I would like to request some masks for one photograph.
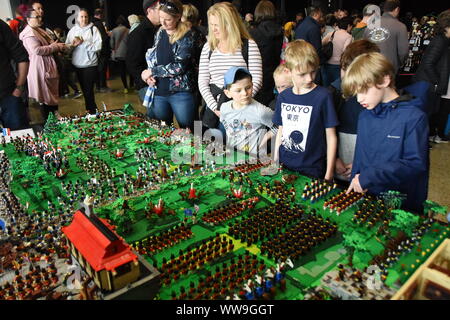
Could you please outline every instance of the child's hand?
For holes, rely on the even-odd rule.
[[[325,177],[324,178],[325,181],[332,182],[333,180],[334,174],[332,173],[326,173]]]
[[[215,110],[214,112],[217,116],[218,117],[220,118],[221,114],[219,110]]]
[[[336,161],[336,173],[340,175],[343,175],[346,171],[346,166],[344,162],[339,158],[337,158]]]
[[[358,192],[359,193],[363,193],[367,192],[367,189],[363,190],[360,184],[359,179],[360,174],[357,174],[352,180],[350,185],[346,192],[347,194],[351,192],[352,191]]]
[[[348,177],[346,178],[350,178],[352,170],[352,163],[347,164],[345,166],[346,170],[343,174],[343,176]]]

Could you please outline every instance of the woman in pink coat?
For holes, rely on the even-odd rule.
[[[27,78],[29,94],[29,98],[35,99],[41,106],[44,120],[46,120],[50,112],[54,113],[58,111],[59,83],[59,76],[56,63],[52,54],[65,49],[65,44],[54,42],[40,26],[42,25],[42,18],[35,10],[31,9],[27,11],[26,18],[28,24],[20,34],[19,37],[29,54],[30,65]]]

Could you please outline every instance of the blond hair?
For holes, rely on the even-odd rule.
[[[315,71],[319,68],[320,64],[320,60],[315,48],[308,42],[303,40],[295,40],[288,45],[285,52],[285,67],[291,71],[296,70],[303,72]]]
[[[287,69],[285,64],[281,64],[274,70],[273,75],[274,79],[276,77],[287,75],[287,73],[285,72]]]
[[[227,43],[227,47],[232,53],[241,48],[243,44],[242,39],[252,39],[236,9],[230,2],[220,2],[211,6],[207,13],[209,21],[211,16],[216,17],[219,21],[219,27],[220,31],[224,36]],[[211,52],[217,48],[219,41],[214,35],[213,28],[209,26],[208,42]]]
[[[190,4],[184,4],[183,7],[183,12],[182,17],[184,21],[184,22],[188,22],[195,26],[198,24],[199,16],[199,12],[197,8],[194,5]]]
[[[184,36],[190,29],[190,28],[187,24],[187,23],[181,21],[181,19],[183,11],[183,4],[178,0],[171,0],[171,4],[172,3],[176,6],[179,13],[175,14],[171,11],[166,9],[163,5],[160,7],[160,11],[161,11],[179,20],[177,24],[176,30],[169,38],[170,43],[172,44],[184,37]]]
[[[391,80],[389,86],[391,88],[395,89],[394,78],[395,74],[393,65],[387,60],[385,56],[377,52],[372,52],[370,53],[366,53],[359,56],[353,61],[347,69],[345,76],[342,81],[342,89],[344,97],[346,98],[357,95],[357,93],[366,92],[369,88],[383,84],[385,77],[389,76]]]

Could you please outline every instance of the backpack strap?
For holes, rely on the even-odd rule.
[[[247,39],[242,39],[242,41],[243,43],[241,52],[244,59],[246,63],[248,70],[249,50],[249,40]],[[209,52],[208,59],[209,61],[211,57],[213,52],[210,50]]]
[[[248,64],[249,56],[249,40],[247,39],[242,39],[243,44],[242,47],[242,55],[246,63],[247,67],[247,70],[249,67],[249,62]]]
[[[336,32],[335,30],[332,34],[330,41],[332,42],[334,38],[335,32]]]

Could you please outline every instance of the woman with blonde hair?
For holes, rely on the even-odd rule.
[[[200,59],[198,86],[201,94],[206,103],[202,119],[205,126],[211,128],[215,128],[219,125],[220,109],[220,105],[228,99],[223,93],[224,74],[232,67],[244,67],[248,69],[253,78],[253,97],[257,94],[262,85],[262,61],[260,52],[256,43],[251,37],[236,9],[233,5],[227,2],[221,2],[211,6],[207,13],[209,28],[208,42],[204,44]]]
[[[144,101],[144,106],[152,109],[156,118],[170,124],[172,122],[174,113],[180,127],[193,129],[194,115],[196,110],[193,96],[194,82],[193,53],[193,48],[194,42],[192,34],[188,25],[181,21],[183,10],[183,6],[180,0],[169,0],[171,1],[162,2],[159,11],[161,27],[155,36],[154,46],[147,51],[146,58],[149,69],[142,71],[142,78],[149,86]]]

